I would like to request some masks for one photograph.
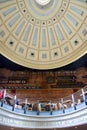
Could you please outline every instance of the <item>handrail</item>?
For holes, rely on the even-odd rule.
[[[50,112],[51,116],[53,114],[51,113],[58,111],[62,111],[64,114],[68,109],[75,110],[76,110],[78,105],[82,104],[80,103],[85,103],[86,106],[87,104],[87,86],[85,86],[85,87],[78,91],[74,93],[73,94],[66,97],[59,99],[54,100],[56,101],[48,100],[50,101],[39,100],[35,102],[33,100],[32,102],[27,98],[25,99],[17,98],[16,95],[11,95],[13,94],[6,93],[6,88],[5,90],[1,89],[0,90],[0,95],[1,107],[4,107],[4,104],[6,104],[12,107],[12,111],[15,111],[15,109],[19,110],[23,110],[25,115],[26,111],[37,111],[37,115],[39,115],[40,112]]]

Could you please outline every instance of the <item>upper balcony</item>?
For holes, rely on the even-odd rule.
[[[56,99],[56,101],[45,101],[43,98],[43,101],[37,100],[39,101],[34,102],[30,102],[29,99],[20,99],[15,96],[17,95],[12,95],[8,93],[7,94],[5,89],[4,92],[2,89],[0,92],[0,99],[1,97],[0,104],[0,124],[2,125],[13,126],[23,128],[32,128],[32,129],[36,128],[40,129],[41,128],[45,129],[48,128],[60,128],[71,127],[79,125],[87,124],[87,86],[84,87],[84,88],[75,93],[71,95],[60,99]],[[20,127],[19,125],[20,123]]]

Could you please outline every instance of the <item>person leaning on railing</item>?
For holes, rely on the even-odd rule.
[[[0,100],[3,98],[4,92],[3,90],[0,90]]]

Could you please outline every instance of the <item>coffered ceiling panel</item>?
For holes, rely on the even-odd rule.
[[[2,54],[11,60],[19,64],[30,68],[39,69],[48,69],[57,68],[68,64],[74,61],[79,58],[87,52],[87,2],[86,0],[80,1],[82,0],[0,0],[0,53]]]

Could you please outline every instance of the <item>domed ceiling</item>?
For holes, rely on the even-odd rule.
[[[11,60],[19,64],[30,68],[39,69],[48,69],[57,68],[68,64],[74,61],[79,58],[87,52],[87,2],[86,2],[79,0],[6,0],[0,0],[0,53],[2,54]]]

